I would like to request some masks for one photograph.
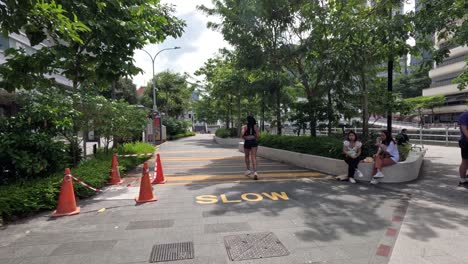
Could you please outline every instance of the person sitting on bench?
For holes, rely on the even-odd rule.
[[[370,184],[377,184],[379,179],[385,177],[381,170],[383,167],[390,166],[396,164],[399,160],[399,154],[397,146],[394,140],[391,135],[388,131],[382,131],[380,135],[377,139],[376,146],[380,148],[374,156],[374,160],[373,177]]]

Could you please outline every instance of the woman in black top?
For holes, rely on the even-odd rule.
[[[241,136],[244,140],[244,144],[245,162],[247,170],[245,174],[247,176],[254,174],[254,180],[258,180],[258,175],[256,169],[257,165],[256,154],[258,145],[257,140],[259,133],[258,128],[256,124],[256,120],[251,116],[247,116],[247,125],[242,127]],[[252,160],[253,172],[250,168],[250,156]]]

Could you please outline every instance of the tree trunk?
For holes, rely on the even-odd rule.
[[[316,110],[313,106],[313,99],[311,95],[308,96],[307,110],[309,118],[310,124],[310,133],[312,137],[316,137],[317,135],[317,123]]]
[[[76,167],[78,164],[77,150],[78,144],[76,141],[71,140],[71,142],[69,139],[70,145],[71,143],[71,147],[73,162],[73,167]]]
[[[361,70],[362,94],[363,94],[362,99],[363,114],[362,119],[363,117],[363,125],[362,129],[363,129],[362,137],[363,139],[367,139],[369,132],[368,119],[369,121],[368,102],[368,96],[366,80],[364,68]]]
[[[117,149],[120,144],[122,140],[122,139],[117,137],[113,137],[113,144],[112,149]]]
[[[276,85],[276,113],[277,125],[277,129],[278,135],[282,135],[282,130],[281,113],[281,106],[280,108],[281,102],[281,95],[280,88],[278,84],[274,84]]]
[[[393,55],[393,48],[392,50],[393,44],[391,44],[390,49],[390,53],[388,62],[387,73],[387,89],[390,94],[392,94],[393,86],[393,66],[394,62]],[[387,113],[387,131],[391,136],[392,134],[392,110],[393,100],[392,100]],[[393,35],[391,31],[390,30],[389,37],[390,43],[393,43]],[[389,15],[390,20],[392,20],[392,9],[390,6]]]
[[[226,128],[229,129],[230,127],[230,98],[228,97],[227,103],[228,107],[226,113]]]
[[[84,130],[83,133],[83,138],[82,136],[83,142],[83,158],[86,159],[87,153],[87,131]]]
[[[333,119],[332,114],[333,114],[332,103],[331,93],[331,89],[328,90],[327,101],[327,110],[328,122],[327,126],[328,132],[329,137],[332,133],[332,123]]]
[[[263,91],[262,104],[261,109],[262,107],[261,111],[262,113],[261,124],[261,130],[262,132],[265,131],[265,91]]]
[[[390,57],[388,63],[388,79],[387,88],[388,92],[392,93],[393,87],[393,59],[390,54]],[[390,135],[392,134],[392,111],[393,99],[389,106],[389,108],[387,112],[387,130]],[[392,99],[394,98],[392,97],[391,97]]]
[[[111,97],[114,102],[116,99],[116,92],[115,87],[116,89],[116,84],[115,79],[113,82],[112,80],[111,89],[112,87],[111,93]]]
[[[237,121],[238,123],[237,127],[237,131],[238,133],[236,134],[240,136],[242,126],[241,117],[241,99],[240,92],[239,90],[238,99],[238,117]]]

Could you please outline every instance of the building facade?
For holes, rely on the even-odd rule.
[[[456,123],[459,115],[465,111],[468,111],[468,89],[458,90],[458,84],[452,82],[463,72],[466,65],[465,61],[468,57],[468,46],[458,46],[450,49],[449,57],[445,58],[440,64],[434,64],[433,69],[428,73],[432,81],[431,86],[423,90],[423,96],[445,95],[446,101],[444,105],[434,109],[434,114],[427,112],[428,115],[425,121],[431,121],[435,123]],[[440,41],[435,44],[438,49],[447,43],[444,41]]]
[[[22,49],[28,54],[32,54],[43,47],[47,47],[53,45],[50,43],[44,42],[40,44],[32,47],[29,41],[25,34],[21,33],[19,34],[13,33],[6,37],[0,34],[0,64],[6,63],[7,59],[5,55],[5,50],[11,48],[18,49]],[[18,108],[14,101],[14,97],[13,94],[7,92],[0,88],[0,116],[10,116],[16,113]],[[72,88],[72,82],[61,75],[57,74],[47,75],[44,76],[51,79],[53,78],[58,83]]]

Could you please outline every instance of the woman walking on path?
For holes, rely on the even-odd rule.
[[[383,167],[390,166],[396,164],[399,160],[399,153],[395,142],[391,136],[387,131],[382,131],[379,138],[377,138],[376,146],[380,147],[378,151],[374,156],[374,160],[373,177],[370,184],[377,184],[379,178],[383,178],[384,174],[380,171]]]
[[[354,177],[355,173],[358,177],[362,177],[362,173],[357,169],[360,161],[361,150],[362,144],[357,138],[357,136],[355,132],[351,130],[347,134],[346,140],[344,141],[343,148],[343,152],[345,155],[345,161],[348,165],[348,180],[352,183],[356,183]]]
[[[258,180],[258,175],[256,170],[257,164],[256,156],[258,144],[257,139],[259,135],[258,128],[256,124],[256,120],[251,116],[247,116],[247,125],[243,126],[241,133],[241,138],[244,139],[244,144],[245,162],[247,170],[245,174],[247,176],[254,174],[254,180]],[[252,160],[253,172],[250,168],[250,157]]]

